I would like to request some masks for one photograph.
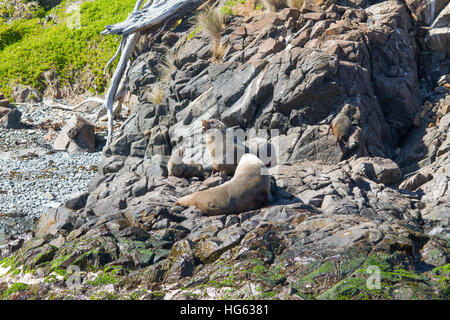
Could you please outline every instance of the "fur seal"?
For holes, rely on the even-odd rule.
[[[271,178],[265,165],[259,158],[252,154],[244,154],[241,158],[239,163],[236,169],[234,177],[229,181],[221,185],[202,191],[196,192],[181,198],[177,201],[176,205],[185,206],[195,206],[201,210],[203,214],[209,216],[227,214],[238,214],[247,211],[258,209],[265,205],[268,202],[270,194],[270,184]]]
[[[240,160],[243,154],[248,153],[252,153],[262,160],[267,168],[276,164],[276,154],[275,149],[267,139],[259,137],[254,137],[244,142],[245,138],[243,130],[242,133],[242,141],[236,133],[228,132],[226,125],[217,119],[213,119],[209,120],[202,120],[202,127],[204,134],[205,132],[206,147],[211,158],[213,171],[225,172],[229,175],[233,175]]]
[[[336,146],[340,142],[347,146],[346,142],[350,134],[351,130],[351,118],[350,114],[352,110],[352,105],[346,104],[335,118],[331,122],[330,127],[333,133],[336,137]]]
[[[213,172],[224,172],[228,175],[233,175],[235,172],[238,164],[242,155],[248,152],[248,148],[237,138],[231,134],[227,134],[227,127],[220,121],[216,119],[202,120],[202,130],[205,134],[206,142],[206,149],[208,150],[211,160],[211,165]]]
[[[184,154],[184,150],[183,146],[173,150],[167,166],[168,170],[168,175],[188,179],[194,177],[199,177],[200,179],[204,179],[204,173],[202,164],[187,163],[183,161]]]

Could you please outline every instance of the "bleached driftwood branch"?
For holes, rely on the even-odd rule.
[[[102,33],[103,35],[110,34],[114,34],[125,35],[137,32],[147,28],[161,24],[167,20],[172,20],[183,16],[200,6],[206,0],[154,0],[151,5],[145,7],[141,10],[132,13],[125,21],[112,25],[108,25]]]
[[[140,11],[139,9],[142,5],[143,0],[138,0],[133,11],[125,21],[112,25],[107,25],[101,35],[113,34],[122,35],[123,39],[115,55],[108,63],[105,70],[113,60],[117,57],[119,52],[121,52],[121,56],[110,82],[105,98],[104,106],[106,107],[108,118],[108,144],[112,141],[113,135],[113,105],[115,100],[119,98],[117,92],[119,87],[128,62],[135,46],[139,38],[141,31],[152,27],[159,28],[154,32],[158,35],[164,31],[170,22],[174,22],[200,6],[206,0],[148,0]]]

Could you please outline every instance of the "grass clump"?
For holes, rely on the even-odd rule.
[[[197,26],[202,28],[206,30],[210,35],[213,41],[220,41],[221,35],[223,29],[222,22],[223,24],[222,14],[212,7],[210,6],[202,10],[198,13],[195,20]]]
[[[222,60],[228,46],[222,42],[221,37],[221,33],[223,30],[223,14],[216,9],[210,6],[206,8],[198,13],[195,20],[197,28],[201,28],[207,31],[210,36],[212,42],[211,47],[212,54],[214,59],[219,61]]]
[[[3,295],[2,299],[6,300],[7,299],[8,299],[14,294],[18,292],[20,292],[28,290],[30,287],[30,285],[23,283],[18,282],[16,283],[15,283],[8,289],[6,291]]]
[[[286,7],[286,0],[262,0],[262,3],[265,8],[269,11],[272,12],[276,12],[285,7]]]
[[[170,83],[172,79],[172,75],[177,69],[177,67],[175,63],[177,58],[175,53],[171,50],[167,49],[161,62],[161,64],[159,67],[159,78],[162,82],[166,83]]]
[[[227,0],[223,5],[220,11],[221,15],[236,15],[246,17],[251,16],[258,11],[262,10],[262,5],[256,2],[260,0]]]
[[[287,0],[287,4],[290,8],[301,9],[302,6],[304,2],[304,0]]]
[[[154,84],[153,84],[149,93],[148,96],[149,101],[154,104],[161,104],[163,100],[164,92],[164,88],[161,83],[156,83]]]

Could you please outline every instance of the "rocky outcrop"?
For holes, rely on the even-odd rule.
[[[404,138],[412,124],[419,107],[417,68],[413,44],[407,33],[411,23],[408,13],[401,3],[389,1],[372,6],[365,10],[330,6],[327,12],[328,18],[317,23],[293,9],[285,9],[279,13],[265,13],[247,19],[244,27],[238,19],[227,26],[224,37],[231,45],[221,64],[208,64],[209,55],[195,46],[207,47],[205,36],[200,32],[193,37],[181,36],[175,46],[179,70],[175,75],[163,105],[146,105],[143,100],[135,116],[124,128],[124,133],[152,131],[146,152],[146,158],[159,153],[167,156],[175,145],[182,144],[189,153],[195,154],[194,160],[206,165],[203,155],[204,147],[192,138],[200,136],[200,120],[216,117],[227,125],[250,129],[260,129],[281,148],[282,161],[311,160],[338,161],[351,155],[364,155],[392,157],[395,145]],[[352,106],[354,143],[349,150],[335,152],[331,136],[326,134],[325,127],[346,103]],[[150,83],[156,79],[149,79],[141,65],[146,59],[147,67],[155,58],[155,52],[142,54],[130,70],[130,79],[138,78],[137,73],[146,75],[138,84]],[[129,89],[138,94],[134,79]],[[145,97],[145,86],[139,89],[141,99]],[[139,141],[140,148],[144,148],[145,141]],[[270,130],[277,130],[273,137]]]
[[[448,56],[450,56],[450,2],[441,12],[434,21],[431,25],[431,29],[426,36],[425,40],[430,49],[434,51],[439,51],[444,53]]]
[[[444,240],[421,232],[423,219],[419,211],[421,205],[416,193],[407,193],[380,183],[369,164],[376,160],[364,158],[336,165],[307,161],[276,166],[270,170],[273,177],[272,194],[275,200],[270,206],[238,215],[203,217],[198,209],[172,206],[176,199],[195,190],[207,187],[208,181],[193,181],[172,177],[168,178],[131,173],[103,183],[89,196],[83,209],[74,211],[64,208],[52,209],[41,218],[35,229],[35,239],[26,243],[15,256],[14,264],[43,270],[45,276],[74,265],[86,272],[111,266],[115,268],[140,269],[139,273],[125,273],[124,278],[164,292],[166,298],[182,298],[208,287],[206,298],[221,298],[224,289],[229,289],[228,298],[272,297],[293,299],[304,298],[414,298],[445,298],[445,285],[437,280],[437,270],[447,263],[448,251]],[[370,265],[381,268],[381,288],[369,291],[365,285]],[[118,291],[128,292],[124,281],[115,285]],[[391,172],[392,164],[386,163],[383,169],[374,172]],[[85,282],[85,290],[100,290],[92,286]],[[247,292],[249,278],[255,290]]]

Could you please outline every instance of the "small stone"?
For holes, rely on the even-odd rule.
[[[47,192],[44,194],[44,197],[50,200],[53,200],[54,198],[55,197],[51,194],[53,193]]]

